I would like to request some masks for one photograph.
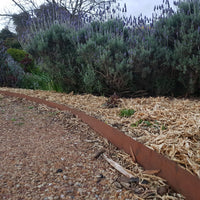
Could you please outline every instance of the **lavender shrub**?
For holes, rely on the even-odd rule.
[[[21,39],[22,46],[41,62],[46,69],[52,76],[54,80],[59,82],[66,91],[87,92],[110,95],[117,91],[119,94],[131,96],[138,90],[145,90],[150,95],[176,95],[193,94],[198,93],[200,72],[199,64],[199,34],[200,26],[199,1],[195,0],[174,2],[177,10],[172,9],[168,0],[163,0],[163,4],[155,7],[151,19],[141,15],[137,17],[133,16],[127,17],[119,14],[120,7],[113,8],[108,6],[97,8],[95,16],[82,13],[78,13],[76,17],[71,18],[71,14],[62,11],[59,7],[54,9],[54,15],[48,15],[48,10],[39,17],[30,19],[27,23],[27,31]],[[121,11],[126,11],[126,5]]]

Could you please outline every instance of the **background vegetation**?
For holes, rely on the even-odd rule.
[[[119,95],[123,96],[158,95],[183,96],[200,95],[200,53],[199,49],[200,41],[200,0],[190,0],[174,2],[178,10],[174,11],[167,0],[163,4],[155,7],[153,17],[150,19],[146,17],[113,17],[117,11],[108,7],[109,20],[101,17],[101,20],[92,20],[90,16],[82,15],[80,19],[77,17],[70,21],[66,20],[66,13],[61,13],[60,7],[57,8],[59,15],[52,21],[39,12],[37,19],[29,19],[26,23],[23,33],[20,32],[19,38],[20,44],[24,50],[16,50],[17,46],[17,42],[6,42],[11,40],[2,36],[5,30],[0,33],[0,38],[5,42],[1,44],[3,49],[7,48],[1,56],[1,78],[0,85],[30,88],[37,89],[54,89],[58,91],[67,92],[73,91],[77,93],[90,93],[98,95],[110,95],[116,92]],[[14,82],[7,80],[8,73],[14,74],[15,80]],[[4,60],[12,59],[12,65]],[[12,66],[16,64],[15,71],[11,70]],[[16,38],[11,33],[10,38]],[[44,13],[48,13],[47,9]]]

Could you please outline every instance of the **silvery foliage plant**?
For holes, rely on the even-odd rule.
[[[21,80],[22,80],[25,74],[23,70],[20,65],[20,64],[13,60],[13,58],[7,53],[6,48],[3,44],[4,43],[0,42],[0,79],[0,86],[4,86],[15,87],[19,85]]]

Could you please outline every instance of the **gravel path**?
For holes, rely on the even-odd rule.
[[[1,159],[0,166],[0,199],[24,199],[45,199],[108,199],[113,196],[117,195],[117,190],[112,187],[112,182],[114,175],[107,163],[100,160],[92,160],[93,156],[100,147],[94,141],[94,133],[89,127],[78,120],[71,114],[61,112],[21,100],[10,98],[1,98],[0,103],[0,155]],[[101,182],[97,183],[98,177],[102,174],[104,177]]]

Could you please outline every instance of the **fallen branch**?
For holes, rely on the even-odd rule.
[[[120,165],[111,159],[107,157],[107,156],[103,154],[103,158],[113,167],[118,171],[124,175],[125,176],[129,178],[132,178],[133,176],[133,174],[128,170],[124,168]]]

